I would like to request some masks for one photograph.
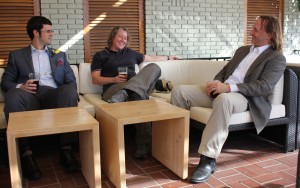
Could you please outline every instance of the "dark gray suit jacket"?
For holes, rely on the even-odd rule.
[[[269,118],[272,107],[268,99],[268,95],[273,91],[274,87],[279,80],[283,73],[286,67],[286,60],[282,53],[270,47],[263,52],[253,63],[250,67],[246,74],[244,79],[244,83],[238,84],[239,93],[243,94],[249,101],[249,105],[250,113],[253,119],[257,132],[257,133],[261,132],[266,125]],[[233,72],[241,62],[245,58],[249,52],[251,46],[245,46],[238,48],[233,57],[230,61],[215,77],[215,79],[224,82]]]
[[[31,47],[30,45],[24,48],[13,51],[9,54],[9,57],[7,66],[2,77],[1,87],[4,92],[6,92],[12,88],[16,88],[17,84],[24,83],[28,80],[28,74],[34,71],[31,52]],[[71,68],[67,60],[66,53],[63,52],[57,53],[51,48],[48,47],[48,52],[52,74],[54,80],[58,87],[59,87],[65,84],[72,84],[76,89],[76,81],[74,73]]]

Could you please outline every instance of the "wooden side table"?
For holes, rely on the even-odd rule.
[[[101,175],[99,139],[99,127],[98,123],[86,110],[75,107],[69,108],[62,108],[45,110],[41,110],[11,113],[8,124],[7,133],[7,138],[10,170],[11,182],[12,187],[22,187],[22,175],[18,145],[17,139],[23,137],[27,137],[62,133],[73,132],[79,132],[80,154],[82,172],[86,179],[90,187],[101,187]]]
[[[126,188],[125,167],[124,129],[124,125],[148,122],[152,122],[152,155],[155,158],[180,177],[184,179],[188,176],[188,154],[189,132],[189,111],[180,108],[159,100],[144,100],[140,101],[136,101],[110,104],[100,104],[96,106],[96,118],[99,122],[100,129],[102,169],[113,184],[117,187]]]

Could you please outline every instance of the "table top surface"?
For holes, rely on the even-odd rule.
[[[131,123],[135,122],[134,118],[140,118],[151,121],[157,120],[177,118],[182,117],[189,117],[189,111],[170,104],[166,102],[159,100],[149,100],[133,101],[127,102],[108,104],[99,104],[98,107],[105,113],[113,118],[117,119],[118,121],[122,121],[127,123]]]
[[[79,126],[86,126],[99,123],[84,109],[77,107],[69,107],[67,108],[61,108],[41,110],[28,111],[22,112],[18,112],[10,113],[10,116],[8,124],[7,132],[14,131],[22,131],[22,132],[47,129],[63,128]]]

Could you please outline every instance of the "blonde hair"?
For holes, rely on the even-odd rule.
[[[282,34],[280,25],[278,19],[272,16],[261,16],[259,17],[262,21],[262,26],[264,29],[266,33],[271,34],[270,44],[273,48],[282,52]]]
[[[125,31],[126,33],[127,31],[127,39],[126,48],[129,44],[130,36],[128,31],[125,27],[119,26],[117,26],[113,28],[110,33],[107,41],[107,47],[110,49],[113,45],[113,41],[119,30],[121,30],[121,29]]]

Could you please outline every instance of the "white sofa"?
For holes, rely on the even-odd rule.
[[[295,150],[296,130],[296,106],[295,102],[297,99],[297,86],[298,82],[294,73],[290,70],[286,70],[285,76],[283,76],[277,84],[273,92],[269,97],[272,104],[272,109],[268,126],[279,125],[283,125],[284,132],[280,136],[284,137],[284,143],[282,143],[285,152]],[[196,84],[200,85],[205,84],[208,80],[212,80],[214,77],[223,67],[227,62],[225,61],[197,60],[177,60],[173,61],[169,61],[153,62],[160,66],[162,73],[161,78],[171,81],[174,86],[182,84]],[[94,104],[105,103],[101,97],[102,87],[91,83],[90,64],[86,63],[79,64],[79,91],[83,98],[87,100],[89,103]],[[238,113],[233,115],[231,120],[230,131],[249,129],[254,129],[250,112],[246,112]],[[190,114],[192,122],[196,122],[202,126],[206,124],[211,113],[212,109],[200,107],[192,107],[190,110]],[[150,98],[155,98],[162,99],[168,102],[170,101],[170,93],[152,93]],[[141,69],[149,63],[142,63],[137,69]]]
[[[280,126],[279,130],[272,128],[275,132],[267,130],[267,135],[263,136],[272,139],[273,136],[275,140],[279,137],[283,140],[283,150],[286,152],[295,150],[297,134],[296,135],[296,130],[300,130],[296,127],[297,113],[298,82],[296,74],[291,69],[286,69],[284,74],[275,87],[272,94],[269,95],[269,99],[272,104],[272,109],[268,126]],[[197,60],[178,60],[176,61],[155,62],[161,67],[162,71],[161,78],[171,81],[174,86],[182,84],[201,85],[205,85],[207,81],[212,80],[217,73],[223,68],[227,62],[225,61]],[[229,130],[231,131],[251,129],[254,129],[253,122],[249,111],[237,113],[231,117]],[[196,107],[192,107],[190,110],[191,124],[203,129],[208,120],[212,111],[212,108]],[[163,98],[170,102],[170,93],[153,93],[152,96]],[[148,63],[144,63],[139,67],[141,68]],[[261,133],[265,135],[265,132]]]
[[[205,85],[207,81],[212,80],[217,73],[224,67],[227,61],[221,61],[199,60],[181,60],[172,62],[168,61],[155,63],[161,67],[162,71],[161,77],[171,81],[174,86],[179,85]],[[285,116],[285,106],[282,102],[283,96],[283,84],[284,78],[282,77],[274,89],[273,94],[269,96],[272,104],[272,109],[270,119],[278,118]],[[211,108],[197,107],[193,107],[190,109],[190,113],[191,118],[204,124],[206,124],[210,115],[212,110]],[[239,113],[233,115],[231,119],[230,124],[238,124],[252,122],[252,119],[249,111],[245,112]],[[153,93],[152,96],[165,98],[169,102],[171,93]],[[142,66],[148,65],[145,62]]]
[[[295,149],[296,131],[296,119],[297,103],[298,85],[298,81],[295,74],[290,70],[285,70],[285,76],[280,79],[273,92],[269,97],[272,104],[272,108],[269,125],[284,125],[285,133],[284,150],[286,151],[292,151]],[[169,61],[154,62],[161,67],[162,73],[161,78],[171,81],[174,86],[182,84],[196,84],[201,85],[205,84],[208,80],[212,80],[217,73],[228,62],[224,61],[198,60],[173,60]],[[82,63],[78,65],[71,65],[76,77],[80,98],[79,107],[85,108],[93,116],[95,116],[95,104],[107,103],[101,99],[102,86],[94,85],[92,81],[89,63]],[[249,112],[243,112],[232,115],[230,130],[253,129],[252,119]],[[205,125],[213,109],[200,107],[192,107],[190,110],[191,119],[195,122],[199,122],[201,125]],[[170,102],[170,93],[152,93],[150,98],[156,98]],[[0,106],[3,105],[4,97],[0,91]],[[149,63],[143,63],[137,68],[137,72]],[[4,116],[0,111],[0,123],[3,124]],[[0,74],[3,73],[2,71],[0,68]]]

